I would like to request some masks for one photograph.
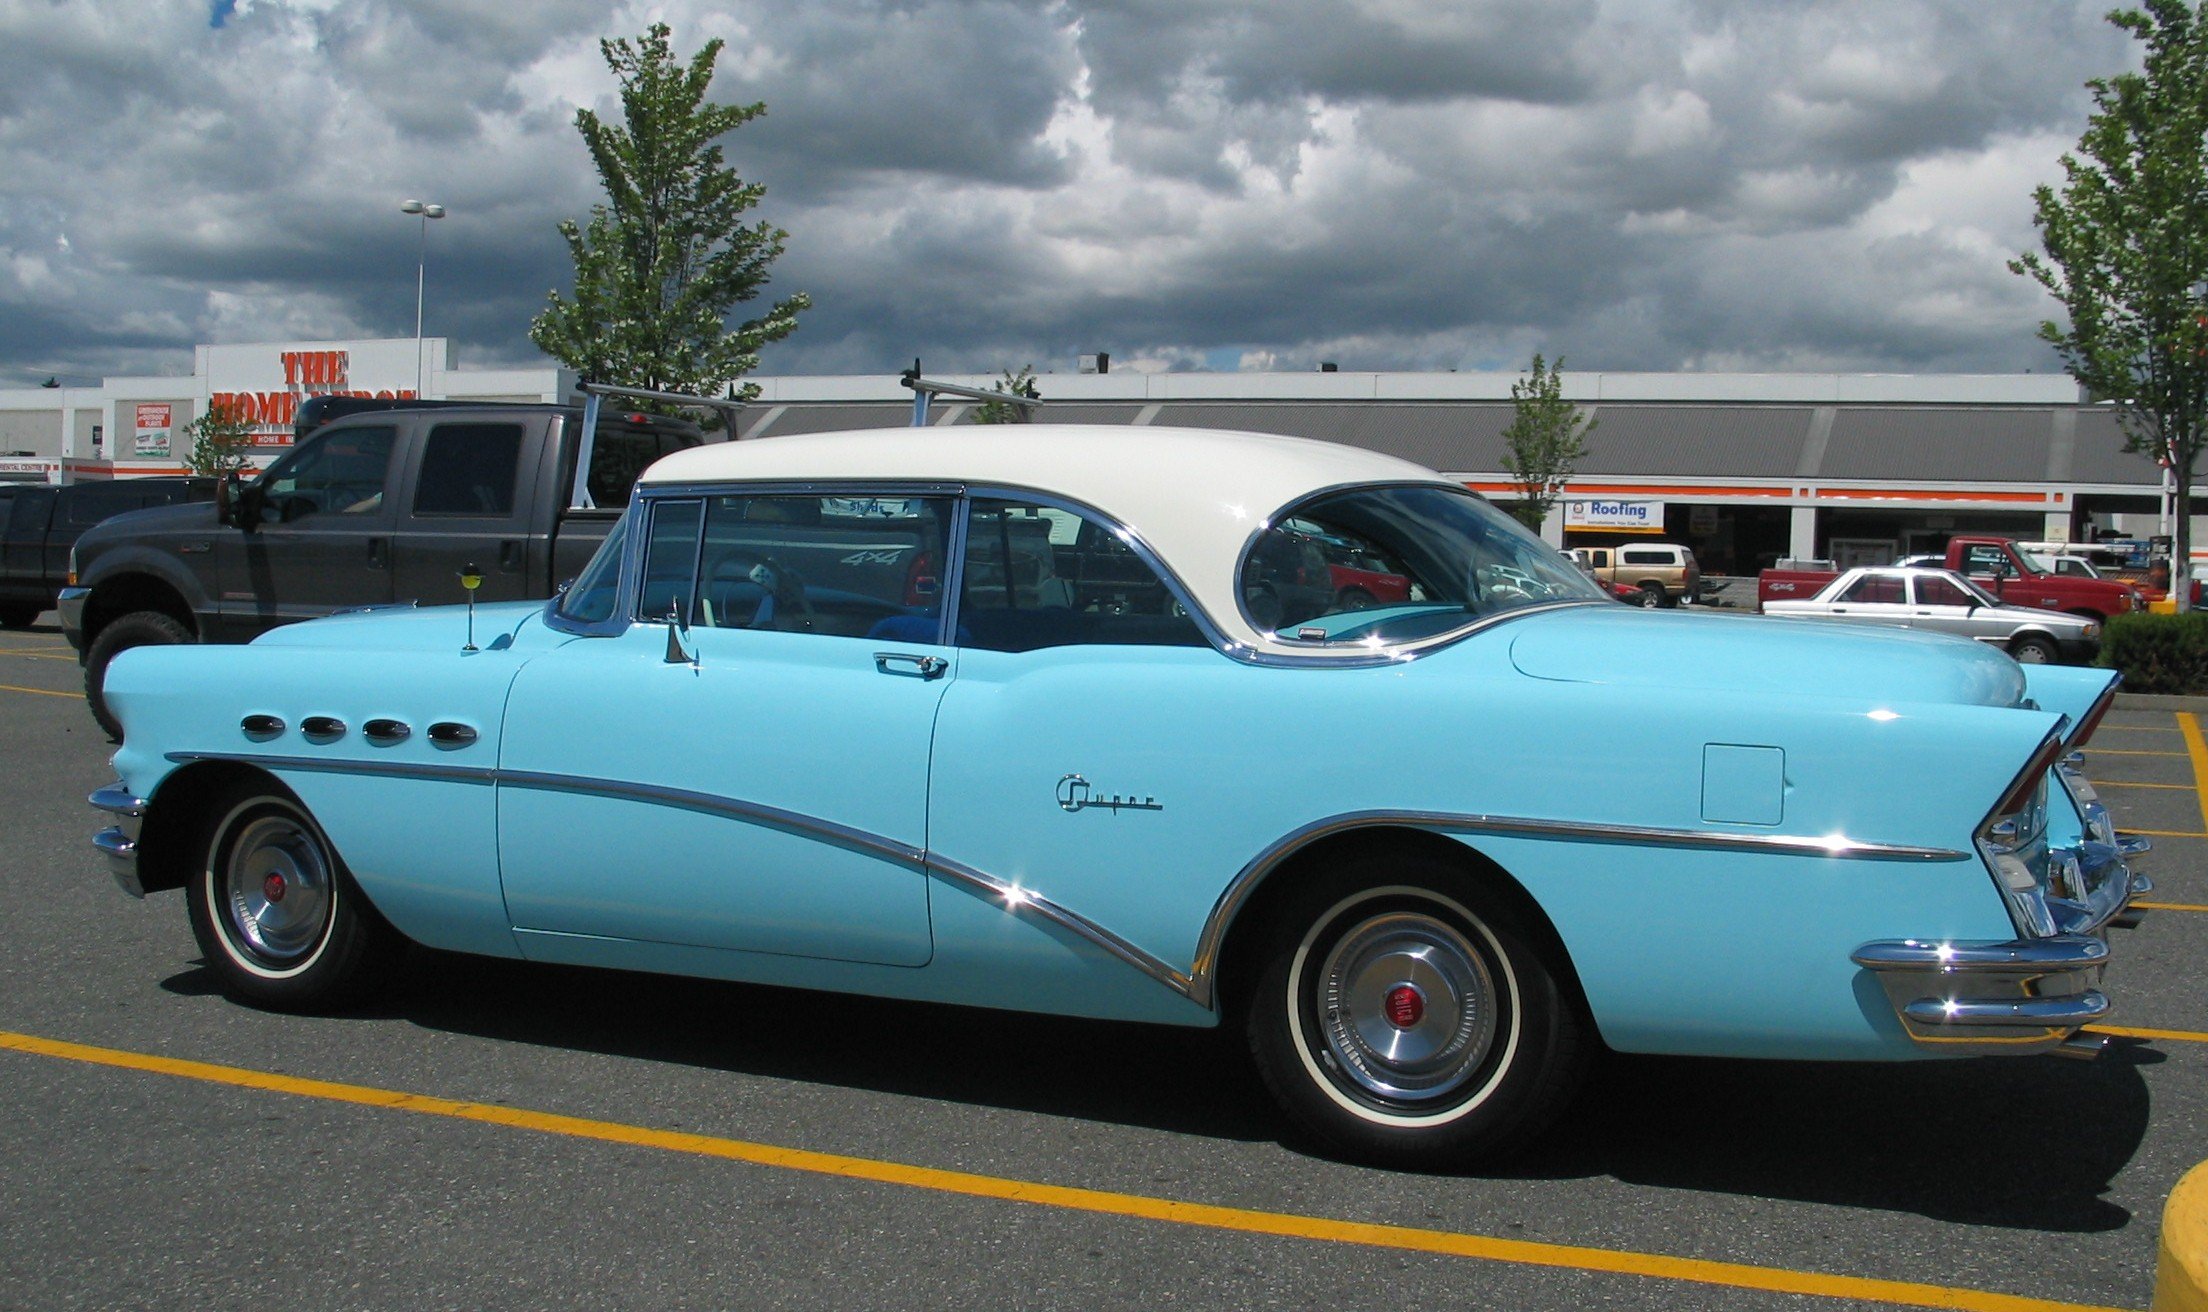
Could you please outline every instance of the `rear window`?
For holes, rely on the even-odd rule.
[[[1672,566],[1680,563],[1680,555],[1669,549],[1626,549],[1621,554],[1622,563],[1632,565]]]
[[[416,515],[456,515],[504,518],[512,516],[523,433],[521,425],[508,423],[450,423],[437,425],[429,435],[421,464],[413,510]]]
[[[637,479],[645,469],[665,455],[701,444],[698,438],[688,433],[620,428],[601,422],[593,446],[586,484],[593,504],[601,508],[620,508],[629,505]]]

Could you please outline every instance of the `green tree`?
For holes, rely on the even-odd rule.
[[[1561,395],[1562,356],[1551,366],[1536,352],[1528,375],[1512,384],[1513,419],[1501,434],[1508,449],[1502,460],[1521,496],[1509,511],[1530,528],[1539,530],[1585,454],[1585,439],[1599,425]]]
[[[2031,277],[2062,303],[2069,323],[2042,322],[2038,335],[2055,348],[2070,373],[2093,398],[2116,405],[2129,450],[2168,462],[2176,491],[2171,589],[2179,608],[2189,608],[2191,488],[2208,421],[2208,29],[2199,10],[2181,0],[2149,0],[2144,9],[2113,10],[2108,20],[2145,44],[2143,70],[2088,82],[2095,106],[2075,153],[2062,156],[2065,186],[2035,189],[2035,216],[2046,257],[2029,252],[2010,262],[2011,271]]]
[[[1034,369],[1030,363],[1016,372],[1006,368],[998,385],[994,390],[1007,394],[1034,399],[1039,396]],[[978,424],[1003,424],[1022,422],[1021,407],[1005,401],[989,401],[981,404],[974,412],[971,422]]]
[[[655,22],[640,40],[601,40],[601,54],[620,82],[624,126],[610,126],[586,108],[575,119],[604,185],[609,202],[594,207],[587,228],[565,220],[560,226],[576,268],[572,300],[551,291],[546,309],[531,323],[530,338],[540,349],[593,381],[702,395],[718,394],[757,366],[760,347],[789,335],[811,300],[801,292],[773,304],[763,315],[729,326],[734,307],[758,297],[773,261],[782,254],[787,233],[763,222],[746,225],[742,218],[765,194],[762,184],[747,184],[724,161],[718,139],[765,112],[765,104],[725,105],[705,101],[722,41],[714,38],[683,65],[670,49],[668,25]],[[756,396],[757,385],[746,384],[741,395]]]
[[[183,460],[191,473],[218,477],[249,466],[252,447],[252,429],[249,423],[224,410],[210,406],[182,430],[191,445]]]

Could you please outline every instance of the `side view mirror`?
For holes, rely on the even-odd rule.
[[[250,532],[259,524],[265,500],[258,483],[245,483],[234,469],[224,474],[215,489],[218,522]]]
[[[688,631],[688,624],[682,615],[678,604],[671,606],[668,621],[667,645],[664,660],[666,664],[697,664],[696,656],[685,647],[684,639]]]

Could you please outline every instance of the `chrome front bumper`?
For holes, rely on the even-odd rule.
[[[2085,842],[2075,851],[2057,854],[2056,896],[2047,898],[2058,932],[2050,936],[2005,942],[1892,940],[1865,943],[1851,955],[1855,964],[1875,973],[1908,1035],[1920,1044],[1966,1047],[1989,1052],[2035,1052],[2061,1047],[2081,1027],[2107,1018],[2114,1006],[2098,987],[2109,957],[2106,928],[2137,923],[2129,902],[2152,888],[2150,879],[2129,869],[2128,859],[2143,855],[2152,845],[2143,837],[2118,834],[2116,844]]]
[[[117,823],[99,831],[92,840],[94,846],[109,858],[111,873],[123,891],[135,898],[142,898],[146,895],[137,864],[139,826],[148,803],[134,795],[119,780],[90,794],[88,801],[93,807],[116,817]]]

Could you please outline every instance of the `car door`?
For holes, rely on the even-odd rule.
[[[247,636],[274,625],[322,615],[336,609],[392,602],[391,537],[397,475],[404,462],[397,424],[336,425],[319,432],[272,465],[256,485],[261,507],[259,521],[251,531],[223,528],[214,533],[210,549],[218,610],[226,627]]]
[[[1977,601],[1952,580],[1938,575],[1921,575],[1908,580],[1912,593],[1911,626],[1927,630],[1979,638],[1988,637],[1988,624]]]
[[[401,500],[403,510],[394,528],[392,554],[393,599],[435,604],[458,603],[466,598],[458,578],[465,565],[476,565],[481,579],[475,598],[479,602],[516,600],[543,593],[532,585],[530,541],[532,504],[524,489],[535,488],[545,443],[530,440],[530,424],[518,418],[452,418],[426,424]],[[532,422],[541,435],[543,419]]]
[[[1898,575],[1866,573],[1855,580],[1828,604],[1827,615],[1853,622],[1889,624],[1904,627],[1910,626],[1913,618],[1902,580]]]
[[[600,959],[577,949],[581,939],[915,967],[932,955],[925,852],[931,733],[956,652],[941,642],[940,574],[954,501],[948,496],[841,498],[810,494],[652,497],[631,512],[645,522],[631,621],[618,636],[579,638],[526,664],[511,687],[500,764],[500,864],[508,912],[525,953],[542,959]]]

